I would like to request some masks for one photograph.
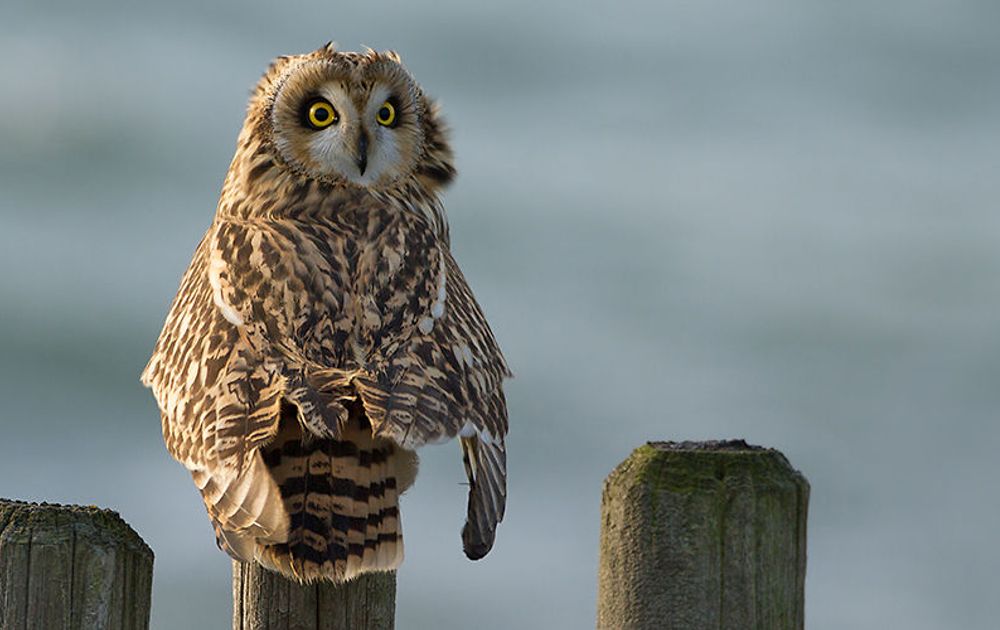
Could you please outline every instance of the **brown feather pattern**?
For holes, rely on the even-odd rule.
[[[420,154],[396,177],[366,187],[310,173],[276,147],[273,111],[278,92],[298,80],[299,67],[314,67],[362,91],[375,89],[382,71],[399,84],[398,57],[391,53],[339,53],[327,47],[311,54],[277,59],[255,89],[213,223],[194,253],[143,377],[160,404],[164,438],[169,452],[189,469],[203,498],[221,546],[235,557],[258,562],[300,580],[345,580],[362,571],[394,569],[403,557],[398,498],[416,476],[415,447],[460,436],[470,487],[467,521],[462,537],[466,554],[475,560],[489,552],[505,507],[507,410],[501,382],[510,374],[492,332],[449,249],[448,227],[437,193],[454,175],[451,152],[436,106],[412,84],[412,112],[419,120]]]

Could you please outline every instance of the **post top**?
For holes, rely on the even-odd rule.
[[[635,449],[632,454],[617,466],[605,480],[605,492],[612,484],[627,487],[669,488],[679,491],[712,487],[731,479],[753,479],[757,485],[796,483],[807,489],[808,481],[792,467],[786,457],[779,450],[749,444],[741,439],[703,441],[651,441]]]
[[[50,503],[36,503],[0,498],[0,538],[14,541],[27,537],[33,541],[70,536],[86,538],[97,544],[110,545],[123,545],[131,551],[146,555],[152,560],[153,552],[141,537],[115,511],[94,506],[65,505]]]
[[[761,446],[748,444],[744,439],[731,439],[727,440],[691,441],[647,441],[647,446],[663,451],[675,451],[716,452],[724,451],[737,452],[758,452],[772,450]]]

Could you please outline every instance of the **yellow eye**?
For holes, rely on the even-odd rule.
[[[385,101],[377,112],[376,119],[378,123],[384,126],[392,126],[396,119],[396,111],[394,106],[389,101]]]
[[[339,119],[336,111],[330,103],[325,100],[317,100],[308,105],[305,116],[307,124],[314,129],[323,129],[334,123]]]

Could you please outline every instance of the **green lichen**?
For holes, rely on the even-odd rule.
[[[45,503],[30,503],[16,500],[0,499],[0,538],[13,542],[27,542],[28,537],[34,540],[74,536],[97,544],[109,546],[121,546],[130,551],[148,557],[149,561],[153,561],[153,552],[137,533],[114,511],[93,506],[64,505]]]
[[[676,627],[802,628],[802,581],[805,569],[805,532],[809,485],[778,451],[731,441],[699,443],[649,443],[636,449],[606,480],[602,513],[599,627],[621,627],[621,619],[654,618],[658,627],[674,627],[664,621],[685,618],[688,624]]]
[[[765,483],[785,484],[791,467],[783,455],[775,450],[747,445],[742,442],[725,442],[687,443],[651,442],[639,447],[621,464],[613,471],[606,481],[607,485],[630,485],[634,479],[653,491],[664,490],[676,493],[686,493],[706,490],[717,486],[728,478],[753,478],[756,484]]]

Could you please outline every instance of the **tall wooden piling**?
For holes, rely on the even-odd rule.
[[[138,535],[114,512],[93,507],[34,504],[0,499],[0,627],[4,630],[147,630],[149,623],[153,553]]]
[[[390,630],[394,627],[396,572],[366,573],[346,583],[337,585],[327,582],[300,584],[252,563],[233,562],[233,630]]]
[[[772,630],[802,630],[804,623],[804,583],[806,564],[806,528],[809,484],[777,450],[747,445],[744,441],[719,442],[650,443],[639,448],[612,472],[605,482],[602,501],[597,627],[610,630],[730,628]]]

